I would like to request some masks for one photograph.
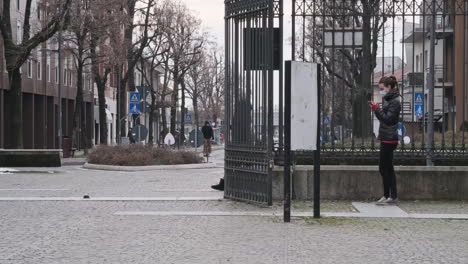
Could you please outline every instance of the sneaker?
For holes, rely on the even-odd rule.
[[[388,199],[384,196],[377,201],[375,202],[378,203],[383,203]]]
[[[389,205],[394,205],[398,204],[399,201],[398,198],[389,198],[384,202]]]
[[[219,191],[224,191],[224,180],[223,178],[221,179],[220,180],[219,184],[215,185],[212,185],[211,188]]]

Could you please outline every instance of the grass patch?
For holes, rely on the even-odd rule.
[[[202,162],[202,158],[197,155],[196,153],[187,151],[179,151],[163,148],[157,148],[140,145],[123,145],[121,146],[99,146],[91,152],[88,157],[88,162],[92,164],[123,166],[140,166],[163,165],[195,164]]]

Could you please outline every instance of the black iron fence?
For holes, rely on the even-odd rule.
[[[378,146],[376,138],[378,131],[378,122],[373,116],[367,104],[367,100],[382,101],[377,88],[380,77],[393,75],[398,79],[402,102],[401,123],[401,143],[396,155],[399,159],[413,159],[420,162],[428,158],[438,161],[468,161],[468,153],[466,148],[468,128],[468,18],[468,5],[466,0],[293,0],[292,47],[292,57],[297,60],[312,61],[322,64],[324,69],[322,77],[322,131],[321,140],[324,157],[341,157],[345,159],[375,159]],[[431,120],[433,123],[434,131],[433,142],[431,134]],[[431,107],[429,103],[433,95],[434,101]],[[434,56],[430,58],[432,49]]]

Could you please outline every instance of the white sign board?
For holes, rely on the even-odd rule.
[[[175,144],[175,140],[174,136],[170,133],[169,133],[165,136],[164,143],[166,145],[173,145]]]
[[[318,108],[318,68],[317,64],[304,62],[291,62],[291,151],[306,150],[317,150],[317,130],[319,109]]]

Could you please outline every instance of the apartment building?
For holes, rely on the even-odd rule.
[[[63,136],[72,137],[73,121],[76,93],[77,93],[76,82],[77,77],[72,55],[62,51],[62,67],[59,69],[57,43],[53,38],[38,46],[31,54],[28,61],[21,67],[23,96],[23,126],[24,148],[29,149],[54,149],[59,147],[58,131],[60,110],[62,114],[62,126]],[[8,148],[12,147],[11,137],[14,132],[9,129],[12,113],[8,92],[9,86],[8,74],[6,70],[4,55],[3,40],[0,41],[0,148]],[[26,0],[12,1],[11,12],[11,21],[13,25],[13,37],[18,43],[21,41]],[[85,82],[84,95],[86,114],[86,132],[89,140],[92,136],[93,126],[93,92],[92,85],[89,81]],[[31,20],[32,32],[39,30],[42,19],[46,14],[37,8],[37,1],[33,1],[32,5]],[[59,70],[61,71],[61,78],[59,81]],[[59,87],[62,91],[59,99]],[[59,110],[60,100],[62,106]]]
[[[460,130],[464,121],[468,120],[468,91],[467,72],[468,30],[466,10],[463,10],[463,1],[457,0],[437,0],[436,20],[435,70],[434,109],[442,113],[448,130]],[[428,77],[430,62],[430,33],[432,18],[430,10],[426,10],[428,15],[417,17],[419,21],[412,23],[408,32],[403,39],[405,46],[406,56],[412,59],[407,61],[407,72],[405,78],[405,92],[404,97],[406,102],[412,102],[414,98],[414,93],[424,93],[426,107],[428,96]],[[418,120],[415,115],[414,121]]]

